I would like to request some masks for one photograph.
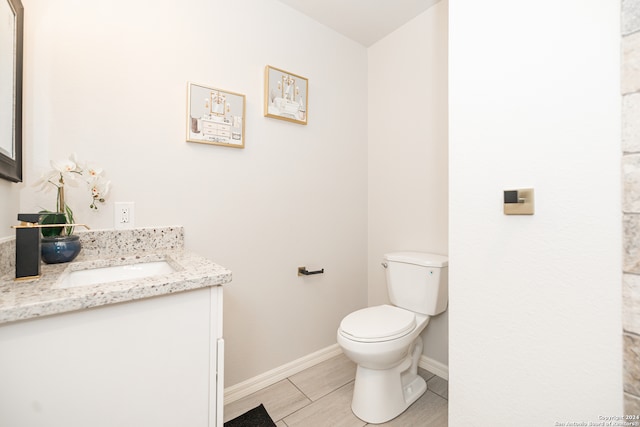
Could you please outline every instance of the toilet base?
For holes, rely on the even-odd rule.
[[[358,365],[356,375],[352,404],[352,411],[360,419],[371,424],[378,424],[386,422],[400,415],[413,403],[427,391],[426,381],[417,374],[417,360],[422,351],[422,341],[419,337],[411,353],[397,366],[391,369],[383,370],[368,369]]]

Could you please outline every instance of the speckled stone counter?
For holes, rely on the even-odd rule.
[[[222,285],[231,281],[231,272],[207,259],[184,250],[184,231],[182,227],[163,227],[126,230],[105,230],[78,232],[83,248],[77,259],[72,263],[42,265],[41,278],[15,282],[13,269],[6,271],[15,264],[7,260],[7,256],[15,257],[15,241],[11,239],[0,240],[0,253],[3,259],[4,271],[0,271],[0,324],[146,298],[207,287]],[[61,280],[72,271],[103,267],[141,263],[165,260],[175,271],[169,274],[70,288],[59,288]]]

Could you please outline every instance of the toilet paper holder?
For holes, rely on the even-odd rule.
[[[322,274],[324,273],[324,269],[313,271],[308,271],[305,265],[302,267],[298,267],[298,276],[305,276],[318,274]]]

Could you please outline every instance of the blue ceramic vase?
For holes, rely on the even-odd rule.
[[[78,235],[72,235],[68,236],[63,236],[41,237],[41,253],[42,259],[45,263],[50,264],[70,262],[77,257],[81,249],[81,245]]]

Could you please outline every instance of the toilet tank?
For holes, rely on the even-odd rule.
[[[396,252],[383,255],[386,268],[386,279],[390,300],[393,305],[415,312],[428,315],[436,315],[446,310],[448,301],[448,257],[441,255],[418,252]]]

